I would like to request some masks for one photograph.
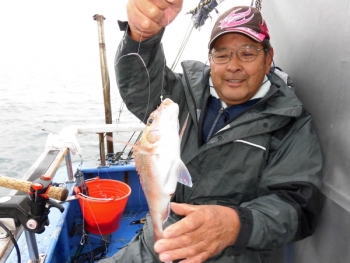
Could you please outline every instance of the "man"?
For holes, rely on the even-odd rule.
[[[195,61],[182,62],[183,74],[176,74],[164,65],[165,59],[160,42],[166,26],[174,19],[181,9],[182,0],[130,0],[128,4],[128,24],[121,24],[126,33],[117,51],[115,69],[120,93],[129,110],[144,122],[150,113],[160,104],[160,96],[168,97],[179,104],[180,110],[179,121],[182,126],[189,113],[189,120],[181,144],[181,157],[192,175],[193,188],[178,185],[172,201],[172,212],[166,224],[163,238],[153,244],[153,233],[149,217],[143,231],[127,246],[106,262],[167,262],[180,260],[185,263],[195,262],[248,263],[268,262],[268,257],[273,249],[304,238],[313,234],[320,210],[320,193],[322,157],[317,137],[311,125],[311,118],[294,93],[291,84],[282,72],[274,68],[270,71],[274,51],[270,45],[267,26],[259,11],[250,7],[234,7],[221,15],[214,26],[208,46],[210,67]]]

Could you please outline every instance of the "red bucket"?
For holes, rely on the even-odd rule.
[[[131,188],[126,184],[120,181],[107,179],[100,179],[99,178],[89,181],[85,181],[89,192],[89,196],[82,195],[78,187],[75,187],[74,190],[79,201],[85,222],[86,230],[94,234],[99,234],[103,235],[112,233],[118,229],[120,225],[120,221],[127,202],[128,198],[131,193]]]

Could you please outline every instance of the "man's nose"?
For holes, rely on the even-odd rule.
[[[236,72],[242,70],[242,61],[238,58],[237,53],[233,52],[235,53],[232,53],[231,58],[227,64],[227,70],[228,70],[232,72]]]

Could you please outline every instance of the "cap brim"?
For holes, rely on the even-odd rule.
[[[264,36],[260,38],[253,34],[241,28],[234,28],[223,32],[221,32],[218,34],[209,42],[208,47],[210,49],[212,48],[212,44],[214,43],[217,38],[224,34],[231,33],[240,33],[245,35],[249,37],[258,42],[262,42],[264,40],[265,36],[261,34],[258,35],[262,36]]]

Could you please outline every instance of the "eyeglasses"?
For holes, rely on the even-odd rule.
[[[234,51],[228,50],[230,49],[225,48],[215,51],[210,54],[210,56],[216,64],[224,64],[230,61],[232,57],[232,54],[236,53],[237,56],[241,61],[246,62],[250,62],[255,60],[258,55],[259,51],[263,50],[263,48],[257,48],[253,46],[243,46],[238,49],[238,50]]]

